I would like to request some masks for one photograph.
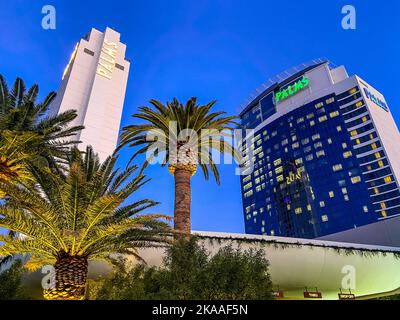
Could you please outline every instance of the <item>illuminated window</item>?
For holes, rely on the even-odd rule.
[[[357,109],[358,108],[360,107],[364,104],[363,103],[362,101],[358,101],[355,105]]]
[[[262,227],[261,230],[264,234],[265,231],[265,227]]]
[[[322,143],[320,142],[316,142],[314,145],[314,147],[315,149],[320,148],[322,147]]]
[[[337,111],[333,111],[335,112],[332,112],[328,115],[332,118],[333,118],[339,115],[339,112]]]
[[[379,193],[379,189],[377,188],[375,188],[373,189],[375,194],[378,194]]]
[[[310,126],[314,126],[315,125],[315,121],[313,120],[310,121]]]
[[[243,190],[245,191],[251,188],[252,186],[252,182],[251,182],[247,183],[247,184],[243,186]]]
[[[350,89],[348,92],[350,95],[355,93],[357,90],[356,86],[355,88]]]
[[[244,183],[248,182],[251,178],[251,175],[249,175],[245,177],[242,181]]]
[[[371,171],[372,169],[371,165],[368,165],[367,167],[367,171]]]
[[[323,207],[325,207],[325,202],[324,201],[320,201],[319,206],[320,204],[321,209]]]
[[[313,118],[315,116],[313,115],[315,114],[311,113],[307,115],[306,118],[309,119]]]
[[[271,236],[274,236],[275,234],[274,230],[271,230],[270,232]]]
[[[253,195],[253,190],[249,190],[251,191],[246,192],[244,195],[245,198],[249,197]]]
[[[366,116],[362,117],[362,122],[366,122],[368,120]]]
[[[323,122],[327,120],[327,116],[325,115],[318,118],[319,123],[320,122]]]
[[[295,160],[295,164],[298,165],[303,163],[303,162],[302,158],[299,158]]]
[[[382,217],[387,217],[387,212],[384,210],[382,211],[381,212]]]
[[[297,214],[301,214],[302,213],[302,209],[303,208],[299,207],[295,209],[295,213]]]
[[[319,139],[320,139],[320,135],[318,134],[314,134],[312,137],[312,139],[313,141]]]
[[[329,197],[332,198],[334,197],[334,192],[332,191],[329,192]]]
[[[376,149],[377,147],[376,143],[372,143],[371,146],[372,149]]]
[[[343,142],[345,143],[342,143],[342,148],[345,149],[347,148],[347,143]]]
[[[363,206],[363,210],[366,214],[368,211],[368,207],[367,206]]]
[[[336,127],[337,131],[340,132],[342,131],[342,127],[340,125]]]
[[[306,161],[310,161],[313,160],[313,154],[310,154],[306,156]]]
[[[328,144],[332,144],[332,139],[330,138],[327,139]]]
[[[333,97],[326,100],[326,104],[330,104],[334,102],[336,100],[333,98]]]
[[[297,136],[296,135],[292,135],[291,139],[292,139],[293,142],[297,140]]]
[[[276,178],[277,182],[281,182],[285,180],[284,179],[283,175],[280,175]]]
[[[351,136],[353,136],[357,135],[357,130],[352,130],[350,133]]]
[[[261,186],[256,186],[256,192],[260,192],[261,190]]]
[[[299,142],[294,143],[292,145],[292,149],[300,148],[299,147]]]
[[[309,142],[309,138],[306,138],[301,141],[302,145],[308,144]]]
[[[325,156],[325,154],[324,150],[320,150],[316,152],[316,156],[319,158],[320,157]]]
[[[348,158],[352,156],[352,152],[351,151],[347,151],[343,153],[343,157],[346,158]]]
[[[334,172],[341,170],[342,170],[342,165],[341,164],[337,164],[332,167]]]
[[[283,172],[283,167],[281,166],[275,169],[275,174],[279,174]]]
[[[375,155],[376,160],[377,159],[381,158],[381,156],[380,152],[376,152]]]
[[[321,218],[323,222],[327,222],[328,220],[328,216],[326,215],[322,215]]]
[[[357,145],[361,143],[359,138],[358,137],[355,141]]]
[[[351,182],[354,184],[361,182],[361,180],[360,176],[355,176],[351,178]]]
[[[315,107],[316,109],[320,108],[325,104],[322,102],[320,102],[316,104]]]
[[[369,134],[369,137],[371,140],[374,139],[374,135],[372,134],[373,133]]]
[[[304,117],[300,117],[302,118],[298,118],[296,122],[297,122],[297,124],[304,122]]]
[[[262,225],[265,226],[265,220],[262,220]]]
[[[343,194],[347,194],[348,192],[347,193],[347,188],[343,188],[341,189]]]
[[[273,163],[274,163],[274,166],[278,166],[281,165],[282,161],[281,158],[276,159]]]
[[[380,204],[381,209],[386,209],[386,204],[383,202],[381,203]]]
[[[380,168],[384,167],[384,164],[382,160],[379,160],[378,163],[379,167],[382,167]]]
[[[346,195],[344,195],[344,199],[345,201],[349,201],[349,197],[346,193]]]
[[[384,182],[387,184],[392,182],[392,178],[389,176],[388,176],[384,178]]]
[[[307,206],[307,210],[310,211],[312,210],[311,206],[309,203]]]

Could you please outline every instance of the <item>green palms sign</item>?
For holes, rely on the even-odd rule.
[[[303,90],[309,86],[309,79],[305,75],[300,79],[298,80],[277,92],[275,93],[275,97],[276,103],[278,103],[286,99]]]

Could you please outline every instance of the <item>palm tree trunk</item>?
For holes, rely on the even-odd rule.
[[[78,257],[65,256],[56,260],[55,266],[55,288],[44,290],[44,298],[50,300],[81,300],[85,298],[85,294],[88,266],[88,262],[86,258]]]
[[[192,175],[190,171],[182,169],[178,169],[174,172],[175,188],[174,218],[174,229],[186,238],[190,236],[191,229],[190,216],[191,190],[190,183],[191,175]]]

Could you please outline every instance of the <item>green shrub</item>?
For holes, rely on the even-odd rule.
[[[22,262],[20,260],[16,260],[11,266],[11,267],[1,273],[0,274],[0,300],[10,300],[29,299],[22,284],[22,281],[24,273]]]
[[[230,246],[222,248],[212,257],[204,247],[199,246],[195,238],[188,241],[181,240],[168,248],[162,268],[148,267],[142,264],[129,269],[125,261],[119,260],[114,271],[108,278],[89,285],[89,299],[120,300],[166,299],[181,299],[188,300],[201,299],[212,300],[235,299],[272,299],[271,289],[272,285],[268,272],[268,262],[265,258],[262,250],[242,250],[234,249]]]

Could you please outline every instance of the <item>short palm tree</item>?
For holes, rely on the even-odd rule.
[[[138,249],[142,247],[162,245],[168,232],[168,225],[163,221],[166,216],[151,214],[140,214],[143,210],[156,205],[154,201],[144,199],[126,204],[126,200],[147,181],[143,175],[133,175],[137,167],[132,166],[121,172],[114,168],[116,157],[110,157],[101,165],[97,157],[89,147],[83,157],[76,148],[72,152],[66,173],[55,172],[47,168],[31,167],[35,182],[19,184],[0,182],[0,189],[7,190],[6,201],[0,205],[0,226],[19,234],[21,236],[0,236],[0,257],[21,254],[30,258],[25,267],[33,271],[45,265],[55,265],[55,287],[44,290],[44,296],[48,299],[84,299],[85,289],[89,260],[104,260],[110,262],[113,254],[130,254],[139,258]]]
[[[34,85],[27,91],[23,80],[19,78],[16,79],[11,91],[8,88],[7,84],[2,75],[0,75],[0,144],[3,144],[1,140],[3,138],[1,134],[5,131],[12,132],[17,135],[26,134],[36,135],[36,139],[24,145],[24,150],[25,154],[34,153],[43,160],[50,166],[55,166],[56,161],[65,159],[72,145],[78,143],[72,139],[78,131],[84,128],[81,126],[71,126],[72,121],[77,117],[76,111],[72,110],[56,115],[49,115],[49,108],[56,95],[53,91],[40,103],[36,102],[39,91],[38,85]]]
[[[232,136],[232,126],[236,125],[233,116],[223,116],[226,112],[211,112],[215,100],[205,105],[198,105],[196,97],[192,97],[183,105],[176,99],[164,105],[155,99],[150,101],[152,108],[144,106],[139,109],[139,113],[134,114],[133,117],[144,121],[144,124],[137,124],[124,127],[121,137],[120,148],[127,146],[140,148],[133,154],[132,159],[141,154],[151,154],[156,155],[161,151],[165,155],[163,165],[168,164],[169,171],[174,176],[175,186],[174,219],[174,230],[188,238],[191,229],[190,220],[191,186],[190,187],[191,176],[195,174],[198,166],[202,169],[205,178],[209,179],[209,168],[213,174],[217,183],[220,184],[220,176],[212,155],[214,151],[222,153],[228,153],[236,157],[237,153],[227,139]],[[157,136],[156,147],[153,140],[148,139],[148,133]],[[150,156],[145,159],[144,168],[150,163],[154,156]],[[176,124],[176,132],[170,128]]]

